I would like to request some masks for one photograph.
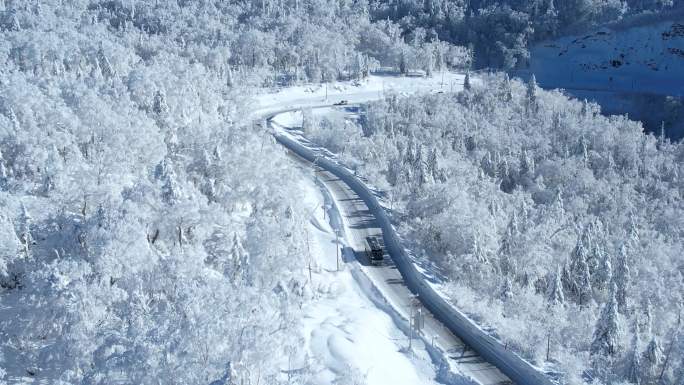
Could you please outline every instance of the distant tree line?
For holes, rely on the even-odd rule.
[[[427,0],[423,1],[389,0],[370,2],[370,11],[374,19],[380,20],[388,18],[396,22],[407,31],[407,36],[417,35],[424,36],[430,41],[441,40],[465,46],[471,46],[474,52],[474,64],[476,68],[491,67],[508,69],[525,65],[529,54],[527,48],[532,43],[556,36],[570,30],[577,30],[581,28],[592,28],[605,22],[618,20],[633,14],[664,11],[680,5],[676,0],[533,0],[529,1],[513,0]]]

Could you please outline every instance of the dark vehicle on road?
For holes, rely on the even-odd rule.
[[[346,100],[341,100],[338,102],[334,103],[334,105],[347,105],[348,103],[348,101]]]
[[[382,246],[379,239],[376,237],[367,237],[366,239],[368,246],[366,253],[371,264],[380,264],[384,258],[384,254]]]

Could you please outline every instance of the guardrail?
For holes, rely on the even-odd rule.
[[[281,144],[303,158],[318,165],[340,178],[365,202],[369,209],[375,216],[383,232],[383,239],[387,250],[404,279],[408,288],[417,295],[426,308],[453,333],[481,355],[485,359],[496,367],[519,385],[556,385],[550,379],[526,361],[516,354],[502,346],[500,342],[480,329],[477,325],[452,306],[429,285],[425,281],[411,260],[403,247],[384,209],[379,203],[372,191],[354,175],[343,167],[328,159],[320,156],[313,151],[296,141],[282,134],[274,133],[275,139]]]

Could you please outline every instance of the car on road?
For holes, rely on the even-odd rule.
[[[384,257],[384,253],[382,245],[378,237],[370,236],[366,238],[366,240],[368,245],[366,249],[366,254],[371,264],[379,264],[383,261]]]
[[[334,103],[334,105],[347,105],[348,103],[348,101],[346,100],[341,100],[338,102]]]

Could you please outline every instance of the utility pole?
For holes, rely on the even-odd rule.
[[[336,259],[337,271],[339,271],[339,230],[337,229],[335,230],[336,238]]]
[[[551,333],[548,333],[547,338],[547,343],[546,358],[547,363],[550,359],[550,339]]]
[[[308,230],[305,226],[306,241],[307,245],[308,265],[308,267],[310,283],[312,283],[312,273],[311,260],[311,256],[309,242],[309,237]]]
[[[412,348],[413,330],[413,305],[412,303],[408,306],[410,307],[409,326],[409,344],[408,348],[410,352]]]
[[[412,348],[412,343],[414,328],[420,329],[422,321],[422,311],[419,307],[421,303],[417,300],[418,296],[416,295],[410,295],[409,300],[410,315],[409,316],[409,344],[408,348],[410,352]],[[416,309],[416,313],[414,313],[414,306]]]

